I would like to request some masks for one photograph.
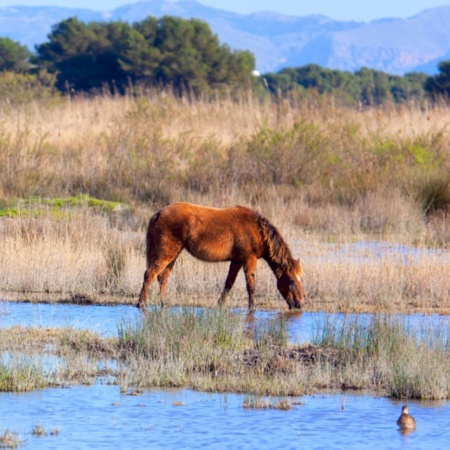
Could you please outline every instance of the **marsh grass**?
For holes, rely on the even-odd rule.
[[[286,318],[281,315],[274,320],[268,320],[253,328],[253,334],[254,344],[256,349],[263,349],[275,346],[287,346],[288,340],[288,334]]]
[[[111,339],[103,338],[96,334],[85,330],[78,330],[70,328],[57,329],[27,328],[17,326],[0,330],[0,349],[3,358],[0,367],[0,390],[11,392],[23,392],[51,386],[59,386],[72,383],[92,384],[101,376],[108,376],[115,373],[111,360],[117,357],[117,346]]]
[[[435,326],[430,319],[424,318],[417,326],[412,326],[407,316],[403,317],[384,315],[377,315],[371,317],[347,316],[342,320],[327,321],[315,337],[314,342],[317,346],[335,348],[342,354],[342,360],[338,363],[342,385],[358,385],[358,380],[368,380],[371,384],[385,389],[388,395],[399,398],[444,399],[450,397],[450,383],[449,332],[447,324],[443,322]]]
[[[121,392],[159,387],[181,387],[204,391],[245,393],[249,395],[248,407],[264,407],[251,400],[265,397],[298,396],[323,392],[359,390],[400,398],[445,399],[450,397],[449,331],[446,323],[440,321],[438,326],[426,316],[413,327],[406,316],[379,315],[372,317],[356,315],[330,319],[318,327],[312,344],[294,345],[273,338],[273,329],[280,327],[279,318],[274,319],[273,328],[263,322],[255,323],[236,313],[221,309],[203,310],[196,308],[151,308],[143,319],[126,320],[120,325],[118,338],[102,338],[95,333],[68,329],[22,329],[18,327],[0,331],[1,350],[10,360],[1,367],[0,376],[2,390],[18,392],[50,386],[59,386],[72,383],[91,384],[100,379],[120,386]],[[45,364],[43,355],[56,356]]]
[[[241,204],[253,207],[275,223],[304,265],[307,306],[309,310],[347,311],[413,311],[445,313],[450,311],[449,253],[449,132],[450,111],[447,105],[402,106],[360,111],[337,107],[325,98],[315,101],[261,102],[249,92],[237,99],[178,99],[166,93],[150,92],[139,97],[109,95],[57,102],[52,109],[44,103],[8,108],[0,127],[0,164],[3,169],[0,184],[0,292],[28,294],[27,301],[45,293],[67,300],[97,302],[101,295],[116,297],[128,302],[139,294],[145,265],[145,228],[151,215],[165,204],[179,200],[219,207]],[[181,254],[169,283],[167,304],[215,306],[226,276],[226,265],[208,265]],[[276,290],[272,274],[260,263],[257,276],[258,307],[285,308]],[[397,242],[411,247],[440,249],[442,254],[421,252],[420,257],[405,258],[405,254],[354,248],[352,242]],[[245,306],[245,287],[240,276],[228,303],[233,306]],[[150,300],[157,304],[156,285]]]
[[[149,383],[149,377],[159,385],[177,386],[185,384],[192,373],[199,372],[216,373],[231,364],[232,354],[248,345],[248,340],[245,335],[244,320],[238,315],[225,310],[188,308],[167,309],[155,307],[147,313],[142,321],[122,324],[119,328],[119,347],[124,350],[127,358],[135,368],[132,372],[134,379],[131,383]]]
[[[41,363],[33,358],[23,355],[18,355],[12,354],[6,359],[9,361],[5,362],[5,356],[0,363],[0,391],[7,392],[25,392],[41,388],[46,385],[46,376]]]
[[[19,105],[1,103],[0,151],[0,293],[11,300],[61,301],[87,303],[136,303],[145,267],[145,228],[151,215],[166,204],[179,200],[219,207],[241,204],[255,208],[276,225],[303,265],[307,311],[392,313],[396,312],[450,314],[449,237],[450,110],[447,104],[428,104],[361,110],[337,107],[329,98],[262,102],[249,92],[236,98],[190,99],[152,91],[138,97],[107,95],[89,98],[46,100]],[[159,310],[158,286],[151,286],[150,312],[142,322],[121,324],[118,343],[70,330],[63,336],[53,332],[0,333],[1,351],[10,353],[16,367],[3,364],[2,382],[6,389],[19,390],[78,381],[89,383],[106,370],[98,360],[112,358],[119,364],[115,374],[122,389],[132,386],[187,386],[204,390],[246,392],[258,395],[299,395],[319,389],[375,389],[399,397],[448,398],[447,349],[440,338],[428,343],[395,324],[345,323],[342,331],[328,325],[321,347],[289,348],[282,322],[254,330],[241,318],[226,311],[178,309],[176,313]],[[206,264],[182,253],[170,278],[166,305],[215,307],[226,277],[227,264]],[[257,267],[257,308],[286,309],[269,268],[262,262]],[[63,360],[53,373],[46,373],[40,360],[31,361],[25,356],[34,350],[53,353]],[[239,275],[226,306],[245,308],[247,295],[243,275]]]
[[[428,104],[360,110],[338,107],[327,97],[312,101],[285,100],[281,109],[279,100],[262,102],[249,91],[235,98],[198,99],[176,98],[165,92],[150,92],[139,96],[103,96],[57,101],[52,109],[46,102],[7,108],[0,127],[0,164],[3,169],[0,185],[0,195],[5,198],[41,198],[62,200],[88,194],[113,208],[116,201],[138,207],[150,204],[156,208],[176,200],[197,198],[220,207],[246,198],[246,203],[254,206],[271,204],[275,193],[278,201],[289,204],[288,198],[300,198],[310,212],[297,217],[301,224],[305,217],[308,228],[327,233],[333,228],[335,216],[339,218],[338,229],[350,233],[359,232],[409,234],[426,233],[433,228],[426,220],[426,215],[434,210],[448,212],[449,135],[448,124],[450,115],[448,105]],[[365,200],[377,198],[378,206],[372,213]],[[407,206],[397,211],[394,204]],[[57,205],[57,201],[50,200],[49,205]]]

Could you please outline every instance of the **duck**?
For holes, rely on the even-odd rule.
[[[409,414],[407,405],[402,406],[402,413],[398,420],[397,421],[397,425],[402,429],[407,430],[411,430],[416,429],[416,423],[414,418]]]

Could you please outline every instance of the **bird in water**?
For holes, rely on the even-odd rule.
[[[411,430],[416,429],[416,424],[415,420],[408,412],[408,406],[406,405],[402,407],[402,413],[398,420],[397,421],[397,425],[403,430]]]

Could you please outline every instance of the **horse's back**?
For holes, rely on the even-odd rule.
[[[205,261],[222,261],[240,258],[248,253],[261,253],[262,250],[255,212],[248,208],[239,206],[224,209],[209,207],[205,207],[193,204],[180,202],[169,205],[158,212],[157,217],[149,227],[148,239],[164,241],[177,242],[194,256]]]

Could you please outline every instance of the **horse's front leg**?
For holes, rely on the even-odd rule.
[[[257,259],[256,257],[252,256],[245,262],[244,267],[244,271],[246,279],[247,290],[248,294],[248,308],[250,312],[255,308],[254,304],[255,284],[255,278]]]
[[[225,284],[224,288],[218,301],[219,305],[223,305],[227,296],[233,285],[236,279],[238,273],[242,266],[242,264],[237,262],[232,261],[230,265],[228,275]]]

